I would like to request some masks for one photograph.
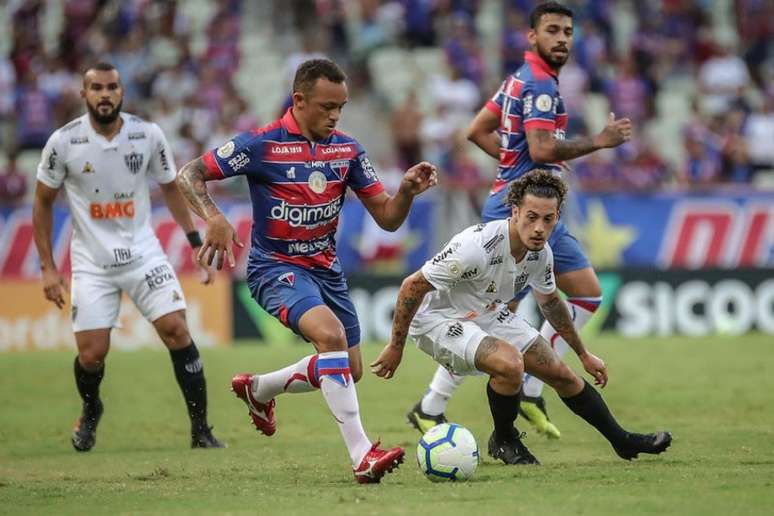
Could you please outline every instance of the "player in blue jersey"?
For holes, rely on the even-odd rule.
[[[565,161],[605,148],[618,146],[631,138],[632,124],[627,118],[616,120],[612,112],[605,128],[594,137],[581,137],[565,140],[567,118],[564,103],[558,91],[558,75],[572,48],[573,12],[555,1],[539,4],[530,14],[529,51],[525,52],[525,63],[502,83],[499,89],[472,121],[468,130],[468,138],[488,154],[499,161],[498,174],[482,211],[482,220],[486,222],[510,217],[510,208],[506,205],[507,185],[534,168],[544,168],[560,173],[566,169]],[[588,259],[576,239],[560,220],[551,236],[549,243],[554,253],[556,278],[559,289],[565,294],[576,327],[579,331],[592,316],[601,301],[601,289],[596,275]],[[407,414],[410,424],[422,431],[445,420],[444,412],[449,399],[462,381],[462,377],[451,375],[444,367],[439,367],[424,398]],[[533,424],[540,433],[556,438],[560,436],[559,430],[548,420],[542,395],[543,381],[528,375],[522,390],[521,414]],[[546,321],[540,331],[561,357],[567,351],[568,344]],[[513,307],[529,293],[529,287],[517,293]]]
[[[293,83],[293,105],[282,118],[262,128],[241,134],[183,167],[178,174],[178,184],[195,212],[207,221],[207,230],[199,260],[210,264],[216,259],[219,270],[226,260],[234,267],[232,243],[242,247],[233,229],[208,194],[205,182],[241,174],[247,177],[253,208],[253,223],[247,277],[251,293],[260,306],[314,345],[318,352],[280,370],[263,374],[234,376],[231,388],[248,406],[255,427],[269,437],[276,431],[274,398],[283,392],[298,393],[320,389],[339,426],[351,459],[356,480],[361,483],[376,483],[403,460],[404,450],[398,447],[384,450],[368,439],[361,423],[355,384],[362,374],[359,324],[335,250],[335,233],[347,186],[353,190],[382,229],[394,231],[406,220],[414,197],[436,184],[436,168],[425,161],[408,169],[395,196],[387,195],[361,144],[335,129],[348,98],[345,74],[330,60],[318,59],[304,62],[298,69]]]

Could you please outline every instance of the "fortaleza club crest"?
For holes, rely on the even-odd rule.
[[[137,174],[140,170],[142,166],[144,159],[143,154],[135,152],[133,152],[124,156],[125,163],[127,167],[132,174]]]
[[[281,275],[278,279],[279,282],[288,286],[293,287],[295,282],[295,276],[293,272],[288,272],[286,273]]]

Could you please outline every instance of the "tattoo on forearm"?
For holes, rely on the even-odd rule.
[[[421,281],[415,281],[405,282],[401,287],[396,304],[392,327],[392,337],[391,342],[396,345],[403,347],[407,338],[409,326],[425,295],[432,287],[426,280],[422,279]]]
[[[553,144],[554,152],[551,161],[560,161],[573,159],[590,153],[596,150],[592,138],[588,137],[578,137],[567,140],[563,140],[555,139],[553,135],[548,131],[537,131],[539,144],[546,144],[548,139]]]
[[[575,328],[569,311],[564,301],[557,295],[556,295],[544,303],[540,305],[540,310],[548,321],[560,336],[578,353],[586,351],[579,337]]]
[[[216,204],[210,196],[207,189],[205,181],[207,170],[200,158],[185,165],[180,171],[177,180],[178,186],[193,211],[203,219],[219,211]]]

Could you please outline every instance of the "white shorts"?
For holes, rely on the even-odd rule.
[[[506,309],[485,319],[477,321],[439,318],[438,325],[433,326],[431,330],[421,334],[409,333],[419,348],[452,373],[459,375],[476,375],[485,374],[475,368],[475,355],[483,337],[492,336],[511,344],[523,353],[532,345],[539,332],[520,316]]]
[[[122,292],[126,293],[141,313],[148,321],[152,322],[169,313],[187,309],[182,289],[172,266],[164,254],[150,258],[148,262],[124,271],[112,271],[108,274],[102,275],[79,272],[73,272],[71,287],[72,315],[72,324],[74,332],[115,327],[118,319]]]

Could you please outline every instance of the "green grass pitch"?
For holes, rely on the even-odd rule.
[[[627,463],[617,458],[598,434],[566,409],[551,391],[547,396],[550,414],[564,434],[559,442],[549,442],[529,431],[525,442],[544,464],[540,467],[507,467],[485,456],[490,423],[483,378],[469,379],[449,406],[448,418],[469,428],[477,438],[484,459],[472,481],[458,484],[432,484],[421,476],[413,457],[419,435],[404,422],[404,414],[424,390],[436,364],[414,348],[408,348],[397,377],[388,383],[368,373],[358,386],[362,417],[370,437],[407,447],[407,463],[377,486],[355,485],[342,441],[319,393],[281,396],[277,402],[278,432],[270,439],[252,429],[245,406],[229,392],[229,377],[238,372],[261,372],[282,366],[312,350],[308,345],[285,347],[254,345],[203,351],[210,396],[210,418],[218,437],[228,442],[227,450],[190,450],[185,411],[166,351],[112,352],[101,392],[106,406],[95,449],[85,454],[75,453],[69,442],[70,429],[80,409],[72,378],[72,352],[42,352],[0,355],[0,514],[150,513],[163,514],[219,513],[270,514],[544,514],[773,514],[774,497],[774,338],[762,336],[628,340],[607,334],[592,342],[592,349],[607,361],[612,381],[603,393],[623,425],[634,430],[670,429],[676,438],[668,453]],[[378,355],[381,345],[364,345],[366,363]]]

